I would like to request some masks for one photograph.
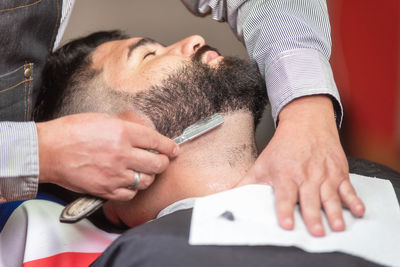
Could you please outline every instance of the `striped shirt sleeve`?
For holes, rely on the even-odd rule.
[[[0,203],[11,201],[35,198],[37,194],[38,186],[39,164],[36,127],[34,122],[0,122]],[[60,41],[65,30],[72,11],[75,0],[64,0],[63,5],[61,22],[54,47],[56,49]]]
[[[196,15],[201,16],[210,14],[213,19],[220,21],[227,21],[236,35],[245,45],[251,59],[257,63],[261,73],[265,79],[273,117],[276,123],[280,111],[286,104],[299,97],[318,94],[325,94],[330,96],[333,102],[337,122],[340,126],[342,119],[342,108],[338,91],[335,84],[329,60],[331,51],[330,27],[327,6],[325,0],[200,0],[196,1],[190,0],[182,0],[188,9]]]
[[[36,126],[34,122],[0,122],[0,202],[20,200],[33,198],[37,195],[39,170],[37,134]]]

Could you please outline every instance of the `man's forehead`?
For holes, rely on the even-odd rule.
[[[100,45],[95,49],[93,51],[91,54],[92,59],[92,63],[95,68],[101,68],[105,62],[113,58],[115,59],[119,57],[121,57],[124,52],[124,51],[128,51],[128,47],[135,44],[136,43],[143,39],[142,37],[132,37],[134,38],[130,38],[121,40],[115,40],[106,42]]]
[[[131,37],[133,38],[128,38],[126,39],[109,41],[104,43],[100,45],[94,50],[94,54],[98,54],[109,53],[113,52],[117,49],[121,49],[125,48],[125,49],[130,46],[134,45],[144,38],[140,37]]]
[[[95,67],[104,63],[104,60],[111,57],[117,58],[126,55],[127,59],[133,54],[135,50],[143,46],[150,44],[159,44],[158,42],[150,38],[146,37],[134,37],[121,40],[115,40],[103,43],[96,48],[92,53],[92,61]]]

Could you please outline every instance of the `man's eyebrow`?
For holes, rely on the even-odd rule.
[[[157,44],[159,43],[150,38],[142,38],[137,42],[133,44],[132,43],[129,47],[128,56],[127,54],[128,59],[129,59],[134,50],[142,46],[144,46],[148,44]]]

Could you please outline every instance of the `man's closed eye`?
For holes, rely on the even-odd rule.
[[[155,53],[157,52],[154,51],[146,53],[144,57],[142,58],[145,59],[149,56],[153,56],[157,54]]]

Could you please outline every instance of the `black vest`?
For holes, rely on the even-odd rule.
[[[62,0],[0,0],[0,121],[27,121],[31,119],[32,110],[35,104],[41,82],[41,75],[46,57],[52,49],[57,35],[61,18]]]

